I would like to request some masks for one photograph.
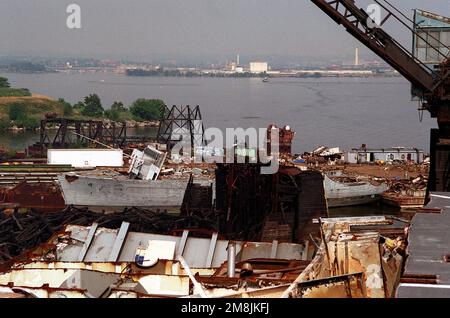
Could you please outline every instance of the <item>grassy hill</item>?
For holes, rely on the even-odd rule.
[[[32,94],[33,96],[0,97],[0,131],[4,129],[14,127],[30,129],[39,128],[40,120],[45,118],[46,113],[56,113],[58,117],[63,117],[75,119],[96,120],[104,120],[108,118],[104,115],[91,117],[81,115],[79,109],[73,109],[71,115],[64,115],[64,104],[59,101],[43,95]],[[134,119],[130,112],[119,112],[117,121],[122,121]],[[17,116],[13,116],[14,120],[11,119],[11,110],[12,106],[18,114]]]
[[[24,112],[31,116],[37,116],[44,117],[46,113],[50,112],[54,112],[62,115],[63,111],[62,106],[59,102],[48,97],[40,95],[35,96],[5,97],[0,97],[0,117],[8,117],[8,112],[10,104],[17,104],[23,106]]]
[[[45,96],[38,95],[34,96],[0,97],[0,129],[15,126],[22,128],[37,128],[39,125],[39,121],[44,118],[46,113],[55,113],[62,117],[63,113],[63,105],[57,101]],[[10,113],[11,108],[14,108],[18,117],[11,121]]]
[[[0,76],[0,130],[21,128],[26,129],[37,129],[40,125],[40,120],[44,119],[50,112],[53,116],[77,119],[95,119],[102,120],[107,119],[115,121],[127,121],[134,120],[135,117],[130,110],[124,107],[122,103],[116,102],[110,107],[113,109],[104,110],[101,104],[100,98],[95,93],[85,97],[84,101],[72,105],[63,99],[54,100],[46,96],[33,94],[26,88],[12,88],[7,78]],[[149,102],[141,99],[140,103],[147,103]],[[141,111],[149,111],[145,107]]]

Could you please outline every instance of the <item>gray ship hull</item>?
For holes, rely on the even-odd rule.
[[[181,207],[188,180],[169,180],[171,179],[149,181],[128,179],[120,179],[112,177],[103,177],[76,175],[75,176],[63,174],[57,177],[66,204],[81,207],[89,207],[92,211],[103,210],[119,211],[126,207],[134,207],[171,210],[177,210]],[[210,184],[211,182],[204,181],[195,183]]]

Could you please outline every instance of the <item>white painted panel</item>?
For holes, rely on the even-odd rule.
[[[47,154],[47,158],[48,164],[69,164],[76,168],[85,167],[95,167],[99,166],[110,167],[123,167],[123,151],[119,149],[48,149]]]

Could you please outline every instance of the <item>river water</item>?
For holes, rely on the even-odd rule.
[[[8,77],[13,87],[27,87],[34,93],[57,98],[61,97],[74,104],[88,94],[95,93],[99,95],[106,109],[116,100],[128,105],[138,98],[158,98],[164,100],[167,105],[200,105],[205,127],[216,127],[221,129],[243,127],[265,128],[272,123],[282,126],[288,123],[296,133],[293,149],[296,154],[311,150],[321,145],[336,146],[346,149],[357,147],[364,143],[369,147],[414,146],[429,151],[429,130],[437,125],[426,112],[420,123],[416,103],[411,101],[409,83],[401,78],[329,78],[309,79],[275,78],[265,83],[255,78],[193,78],[171,77],[128,77],[124,75],[108,73],[82,74],[55,73],[51,74],[12,74],[2,73],[0,76]],[[39,139],[37,132],[3,133],[0,137],[0,145],[18,149],[22,149]],[[148,133],[139,130],[137,134]]]

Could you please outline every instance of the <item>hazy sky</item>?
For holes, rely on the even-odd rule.
[[[353,54],[354,48],[361,45],[348,34],[343,28],[338,26],[309,0],[68,0],[0,0],[0,55],[55,56],[80,56],[89,57],[150,59],[163,56],[230,56],[238,52],[244,55],[277,55],[328,56]],[[390,0],[411,17],[411,8],[420,8],[450,16],[450,0]],[[72,30],[66,27],[66,8],[71,2],[81,6],[82,29]],[[406,31],[398,34],[406,41],[410,36]],[[356,1],[366,6],[370,1]],[[392,31],[397,35],[398,29]]]

